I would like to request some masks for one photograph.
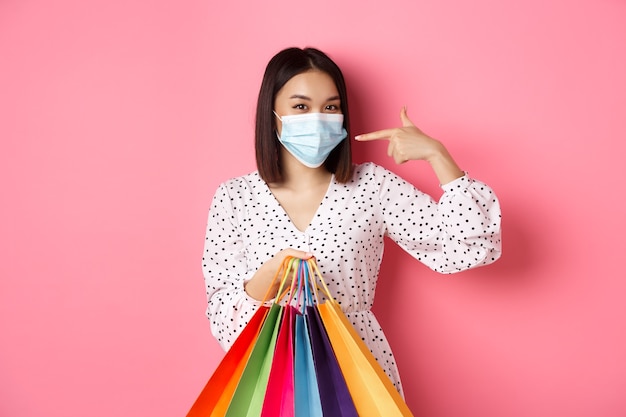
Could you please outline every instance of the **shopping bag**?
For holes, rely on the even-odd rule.
[[[308,262],[311,269],[310,273],[315,276],[315,281],[321,284],[320,288],[326,300],[316,304],[315,308],[325,329],[357,410],[360,417],[404,417],[413,415],[403,399],[391,381],[345,315],[337,302],[332,296],[315,262]]]
[[[323,417],[322,408],[315,367],[311,343],[310,334],[305,315],[307,306],[313,306],[309,280],[308,266],[301,262],[298,271],[298,275],[296,303],[299,307],[295,319],[295,330],[294,375],[295,383],[294,404],[297,417]]]
[[[222,360],[187,414],[187,417],[220,417],[224,415],[253,347],[269,308],[262,305],[256,312],[237,338]]]
[[[294,340],[293,334],[294,320],[294,315],[297,310],[292,306],[288,305],[283,308],[283,314],[281,320],[280,327],[274,353],[262,410],[261,417],[294,417],[295,412],[294,403],[294,348],[293,344]]]
[[[343,417],[359,417],[357,410],[349,391],[346,382],[342,373],[316,307],[312,306],[307,306],[305,315],[309,332],[315,367],[321,404],[324,416]]]
[[[298,311],[295,317],[295,341],[294,364],[294,381],[295,385],[294,394],[294,400],[295,412],[297,417],[323,417],[322,409],[317,382],[309,333],[305,317]]]
[[[332,296],[314,260],[305,261],[295,258],[286,258],[274,279],[281,279],[278,294],[271,306],[259,308],[220,364],[186,417],[271,417],[275,416],[296,417],[388,417],[406,417],[412,415],[402,398]]]

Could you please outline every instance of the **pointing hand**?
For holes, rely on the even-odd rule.
[[[406,107],[403,107],[400,113],[400,118],[402,123],[402,127],[390,128],[359,135],[354,138],[358,141],[382,140],[386,139],[389,141],[387,154],[398,164],[411,160],[428,160],[438,153],[442,145],[436,140],[426,135],[419,129],[415,126],[408,116]]]

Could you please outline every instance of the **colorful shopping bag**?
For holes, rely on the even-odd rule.
[[[271,307],[260,307],[220,364],[186,417],[327,417],[406,417],[412,415],[400,395],[331,295],[313,258],[306,261],[295,258],[286,258],[275,278],[280,280],[278,295]]]

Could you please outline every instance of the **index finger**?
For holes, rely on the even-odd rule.
[[[390,138],[393,134],[396,128],[390,128],[368,133],[355,136],[355,140],[360,141],[366,141],[375,140],[386,139]]]

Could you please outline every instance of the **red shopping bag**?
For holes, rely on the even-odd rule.
[[[297,311],[294,307],[288,305],[284,307],[282,319],[274,353],[269,379],[265,395],[261,417],[294,417],[295,412],[294,405],[294,345],[293,332],[295,315]]]

